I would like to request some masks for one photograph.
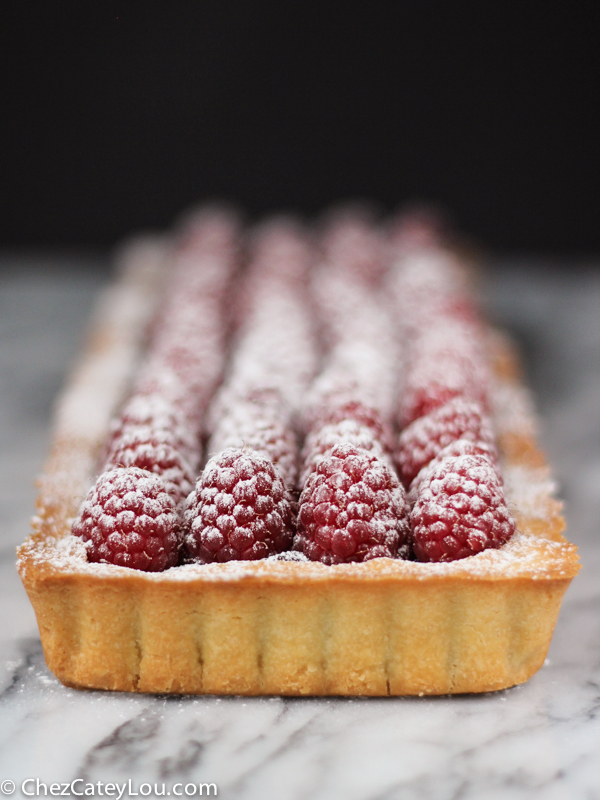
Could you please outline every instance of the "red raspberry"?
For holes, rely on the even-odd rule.
[[[484,408],[488,408],[488,390],[489,378],[474,326],[455,320],[440,320],[425,332],[417,337],[409,349],[410,354],[401,412],[401,422],[403,427],[457,397],[480,403]]]
[[[384,462],[368,451],[350,444],[343,444],[335,447],[318,462],[316,469],[309,478],[301,495],[296,549],[302,550],[311,560],[329,564],[366,561],[378,557],[405,557],[407,553],[408,520],[405,493],[391,469]]]
[[[421,561],[451,561],[467,557],[488,548],[497,548],[510,539],[515,530],[515,521],[507,507],[502,487],[494,469],[488,460],[481,456],[445,457],[421,484],[416,502],[411,513],[413,548],[417,559]]]
[[[401,423],[403,429],[415,420],[431,412],[457,397],[478,403],[487,408],[487,382],[470,360],[459,356],[441,356],[424,360],[412,374],[407,382],[402,404]]]
[[[251,241],[252,255],[248,269],[246,283],[242,285],[243,289],[252,291],[253,285],[260,287],[266,283],[280,282],[288,286],[297,286],[305,283],[310,263],[310,250],[304,232],[294,218],[281,216],[272,218],[255,228]]]
[[[396,459],[400,477],[407,488],[419,471],[438,455],[441,450],[454,441],[461,439],[484,443],[494,447],[494,436],[491,424],[480,405],[460,398],[456,398],[414,421],[400,435]]]
[[[270,461],[252,450],[230,448],[208,461],[204,471],[195,488],[188,498],[184,517],[186,556],[188,560],[204,563],[238,560],[258,560],[285,550],[291,546],[293,517],[290,504],[285,495],[284,484]]]
[[[134,394],[126,404],[117,419],[112,424],[108,439],[108,447],[105,460],[117,439],[128,429],[139,426],[148,426],[165,436],[168,434],[171,443],[184,457],[189,464],[195,467],[200,453],[200,446],[196,435],[185,422],[184,418],[175,406],[157,394],[144,395]]]
[[[301,478],[301,484],[305,483],[310,474],[315,470],[319,461],[338,445],[348,443],[365,450],[370,451],[380,459],[386,459],[384,451],[379,441],[374,435],[372,428],[368,427],[353,419],[344,419],[340,422],[323,426],[308,434],[305,441],[304,450],[304,463]]]
[[[433,460],[424,466],[414,478],[407,493],[407,499],[411,509],[417,500],[419,489],[424,480],[430,477],[433,472],[444,458],[469,455],[474,456],[481,456],[486,458],[496,472],[499,482],[503,484],[502,476],[498,460],[498,453],[496,447],[480,441],[476,442],[464,439],[460,439],[444,447]]]
[[[417,296],[405,302],[402,309],[402,327],[406,335],[410,338],[422,334],[428,327],[435,326],[441,320],[454,320],[471,326],[476,329],[481,329],[481,319],[477,307],[469,296],[458,293],[450,293],[446,294],[440,291],[426,296]]]
[[[397,241],[396,256],[399,260],[397,267],[392,273],[387,285],[395,301],[400,326],[409,337],[424,331],[428,326],[435,325],[440,319],[455,318],[478,325],[479,316],[469,290],[469,275],[463,264],[449,252],[436,246],[433,238],[429,244],[424,241],[420,244],[409,236],[403,241]]]
[[[225,329],[223,321],[214,304],[208,300],[194,304],[188,300],[171,308],[167,326],[156,331],[155,340],[151,343],[147,358],[140,371],[136,385],[136,393],[140,395],[160,395],[176,408],[187,425],[196,426],[202,417],[222,371],[224,357],[223,344]]]
[[[234,396],[226,397],[215,407],[217,422],[209,444],[209,450],[213,452],[221,452],[229,448],[246,448],[259,454],[271,461],[288,488],[294,488],[297,478],[297,442],[289,420],[290,414],[277,392],[267,391],[261,392],[257,391],[244,396]]]
[[[323,237],[323,243],[326,261],[345,272],[349,280],[360,281],[375,285],[380,281],[387,267],[382,236],[373,222],[367,209],[353,209],[347,208],[334,213]]]
[[[418,253],[438,247],[448,238],[448,222],[440,211],[432,206],[416,206],[403,211],[399,217],[392,221],[393,226],[390,232],[393,246],[397,253],[401,255],[414,251]]]
[[[198,427],[219,378],[224,357],[219,338],[206,331],[203,339],[191,338],[189,345],[183,346],[164,347],[162,352],[158,348],[151,354],[138,379],[137,390],[139,394],[161,394],[175,406],[188,425]]]
[[[153,572],[162,571],[177,564],[181,538],[181,527],[173,498],[166,492],[164,483],[159,477],[141,469],[130,467],[110,470],[101,475],[83,503],[78,517],[72,525],[72,533],[86,541],[89,561],[107,563]]]
[[[163,479],[166,490],[173,496],[177,503],[186,498],[193,487],[195,476],[191,468],[178,450],[174,447],[172,435],[167,431],[155,430],[148,426],[133,426],[122,429],[120,437],[114,441],[107,458],[106,469],[117,467],[136,467],[158,475]]]
[[[369,406],[359,400],[346,399],[343,395],[336,397],[334,393],[323,398],[322,402],[309,411],[304,422],[305,428],[310,431],[317,431],[323,427],[336,425],[350,420],[363,428],[370,429],[371,436],[380,441],[387,441],[390,435],[383,421],[381,412],[375,408]]]

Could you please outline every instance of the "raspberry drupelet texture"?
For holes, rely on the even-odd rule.
[[[476,402],[487,408],[490,380],[486,361],[481,348],[479,335],[475,327],[456,319],[443,318],[410,341],[407,348],[407,366],[400,412],[400,421],[402,429],[415,420],[431,412],[457,397]]]
[[[314,561],[330,564],[366,561],[378,557],[406,557],[408,553],[408,509],[403,488],[391,469],[371,452],[346,443],[334,447],[329,454],[320,459],[307,481],[301,496],[298,521],[298,535],[294,546]]]
[[[269,223],[265,223],[254,237],[251,258],[244,279],[239,281],[236,288],[239,309],[234,346],[225,388],[225,394],[248,398],[258,392],[275,391],[290,409],[298,408],[316,369],[316,348],[314,322],[307,293],[307,281],[313,253],[302,229],[290,220],[276,219]]]
[[[188,222],[185,237],[174,250],[168,284],[154,329],[147,356],[139,372],[134,391],[138,396],[159,395],[171,405],[195,435],[200,431],[208,404],[221,375],[225,359],[226,317],[225,298],[236,264],[237,223],[228,213],[216,211],[203,211]]]
[[[162,571],[177,564],[181,542],[181,528],[173,497],[165,490],[164,482],[157,476],[145,470],[134,467],[112,469],[101,475],[83,503],[79,515],[72,527],[73,535],[81,537],[86,544],[89,561],[107,563],[152,572]]]
[[[332,391],[329,395],[322,394],[317,403],[310,407],[305,415],[304,425],[307,430],[317,432],[323,428],[328,428],[339,425],[345,422],[350,422],[364,430],[369,430],[371,439],[384,443],[388,448],[392,440],[391,429],[380,410],[368,405],[357,398],[358,393],[351,390],[347,392],[342,388],[338,391]]]
[[[498,548],[510,539],[515,530],[515,521],[507,507],[502,486],[493,467],[485,457],[467,455],[444,458],[420,485],[416,502],[411,513],[413,550],[418,560],[431,562],[452,561],[474,555],[488,548]]]
[[[231,448],[252,452],[268,461],[284,485],[286,497],[292,497],[297,488],[298,466],[298,450],[296,416],[316,367],[317,358],[312,317],[306,291],[307,277],[312,257],[309,243],[301,228],[291,220],[279,218],[263,225],[253,238],[247,273],[237,286],[238,325],[226,379],[212,403],[208,419],[211,434],[207,450],[217,455]]]
[[[270,460],[251,450],[229,448],[208,461],[203,473],[187,501],[184,515],[185,549],[185,560],[203,563],[262,559],[290,548],[293,535],[293,517],[290,504],[285,495],[284,485]]]
[[[398,349],[388,312],[377,287],[385,268],[383,241],[379,231],[364,221],[359,226],[352,220],[349,228],[343,219],[337,228],[335,221],[324,240],[325,263],[314,275],[312,288],[322,327],[329,347],[322,371],[312,386],[305,403],[303,422],[307,435],[303,455],[303,489],[300,499],[297,537],[293,545],[310,559],[327,564],[364,561],[379,557],[407,557],[408,518],[404,491],[386,454],[392,443],[392,421],[396,400],[396,373]]]
[[[396,268],[391,270],[387,283],[387,287],[397,311],[399,324],[407,338],[417,335],[428,326],[436,324],[436,320],[451,317],[478,324],[480,319],[469,291],[467,273],[456,257],[433,243],[420,246],[415,242],[415,246],[407,249],[401,244],[396,246],[395,261]]]
[[[313,383],[306,397],[303,415],[303,426],[306,431],[315,431],[323,426],[348,420],[352,420],[372,429],[373,436],[381,441],[385,447],[393,447],[391,423],[396,402],[396,369],[398,361],[398,350],[390,335],[391,321],[383,308],[379,306],[373,297],[365,297],[363,292],[363,311],[370,324],[356,330],[347,328],[347,339],[339,341],[330,349],[321,372]]]
[[[197,435],[191,428],[177,408],[165,398],[156,393],[145,395],[135,394],[130,398],[123,408],[120,414],[112,423],[107,440],[105,460],[108,459],[111,450],[119,438],[132,428],[147,427],[163,437],[168,437],[168,441],[175,447],[192,467],[196,468],[200,448]]]
[[[338,422],[318,427],[306,437],[303,452],[303,470],[300,478],[302,486],[308,477],[316,468],[318,462],[338,445],[349,444],[372,453],[382,460],[386,460],[387,456],[380,442],[373,434],[373,429],[353,419],[346,418]]]
[[[194,303],[189,297],[171,310],[178,323],[166,324],[159,328],[137,379],[135,393],[140,396],[159,395],[172,405],[187,424],[195,430],[201,426],[206,409],[221,375],[225,359],[225,328],[222,311],[218,304],[210,298]]]
[[[194,471],[178,448],[176,439],[169,430],[151,428],[151,426],[133,425],[124,426],[109,451],[105,467],[107,469],[118,467],[137,467],[162,477],[166,489],[178,503],[187,497],[193,486],[195,476]]]
[[[221,396],[218,411],[218,421],[210,440],[208,451],[218,453],[232,447],[249,449],[270,460],[287,488],[291,490],[296,486],[298,466],[298,447],[295,435],[290,422],[290,411],[277,391],[258,391],[242,397],[232,396]]]
[[[470,456],[482,456],[488,461],[496,473],[499,481],[503,486],[503,479],[499,462],[498,452],[495,446],[481,441],[473,441],[465,439],[459,439],[444,447],[430,462],[424,466],[414,478],[407,493],[407,499],[412,509],[417,499],[420,486],[428,478],[444,459],[449,457]]]
[[[256,312],[256,301],[261,296],[268,301],[268,297],[272,292],[291,291],[297,296],[302,294],[307,286],[312,255],[307,236],[301,225],[291,217],[281,216],[269,219],[255,228],[249,238],[250,258],[244,278],[238,285],[236,296],[237,315],[240,322]]]
[[[479,404],[467,401],[458,397],[414,421],[401,433],[396,454],[396,462],[401,479],[407,488],[422,468],[438,455],[440,451],[453,442],[462,439],[483,443],[494,448],[494,435],[491,422]]]
[[[181,544],[180,504],[191,489],[200,459],[200,436],[208,402],[220,377],[224,363],[225,322],[222,305],[235,265],[236,223],[230,216],[217,211],[199,213],[189,222],[185,238],[171,252],[171,267],[159,314],[155,320],[147,352],[138,373],[132,396],[109,431],[103,454],[104,469],[72,526],[72,533],[87,541],[89,561],[101,561],[148,571],[160,571],[177,563]]]

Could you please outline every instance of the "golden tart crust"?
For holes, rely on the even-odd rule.
[[[42,481],[34,532],[19,549],[19,572],[36,613],[47,665],[65,685],[80,688],[165,693],[265,695],[412,695],[480,692],[501,689],[526,681],[544,662],[564,592],[579,568],[576,548],[564,538],[560,503],[553,498],[547,465],[535,442],[534,420],[512,350],[501,336],[491,333],[489,339],[495,373],[494,405],[509,502],[517,519],[517,534],[502,548],[443,565],[380,558],[363,564],[324,565],[317,563],[272,560],[177,567],[162,573],[145,573],[121,567],[87,563],[83,543],[70,535],[70,524],[90,484],[96,458],[112,414],[124,395],[142,345],[143,332],[152,312],[165,248],[160,240],[142,240],[131,247],[120,278],[101,299],[88,347],[59,404],[53,445]]]

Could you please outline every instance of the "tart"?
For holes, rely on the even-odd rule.
[[[535,418],[514,349],[505,336],[484,325],[478,329],[490,370],[489,413],[494,423],[507,503],[516,521],[516,532],[503,542],[456,560],[412,561],[402,531],[374,547],[362,561],[346,560],[308,542],[310,525],[297,538],[292,551],[256,550],[246,558],[207,562],[206,540],[188,538],[188,556],[160,572],[90,559],[91,545],[70,531],[115,429],[113,419],[131,390],[134,375],[138,386],[151,379],[138,372],[150,325],[156,326],[156,309],[164,305],[164,278],[170,251],[167,241],[146,238],[129,245],[119,276],[100,300],[86,349],[58,404],[52,449],[41,482],[34,532],[19,549],[18,569],[36,614],[47,665],[65,685],[80,688],[162,693],[269,695],[430,695],[498,690],[526,681],[544,662],[564,592],[579,569],[576,548],[563,537],[564,522],[544,458],[535,441]],[[219,450],[231,444],[232,397],[249,396],[256,389],[236,379],[226,380],[207,412],[218,381],[218,364],[193,396],[203,396],[202,421]],[[323,394],[317,379],[305,405],[308,450],[302,482],[319,462],[318,446],[338,422],[334,416],[319,417]],[[384,459],[388,434],[383,423],[369,457]],[[408,394],[401,411],[408,426],[420,399]],[[289,425],[289,416],[268,403],[275,425]],[[300,496],[300,515],[311,498]],[[406,328],[416,323],[407,308]],[[291,469],[282,455],[281,474]],[[317,553],[313,561],[298,551]],[[304,359],[308,381],[311,358]],[[292,396],[304,395],[302,383]],[[177,501],[178,482],[171,492]]]

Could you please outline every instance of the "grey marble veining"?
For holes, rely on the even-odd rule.
[[[34,497],[33,480],[43,461],[52,401],[74,354],[94,296],[108,271],[84,269],[66,257],[46,271],[41,260],[0,259],[0,595],[0,780],[12,779],[18,787],[25,778],[39,778],[47,784],[74,780],[147,783],[215,782],[220,797],[299,799],[463,798],[485,800],[500,798],[600,798],[600,412],[600,266],[591,264],[567,273],[560,265],[513,261],[492,265],[486,288],[491,315],[514,332],[524,348],[543,418],[543,440],[566,498],[570,538],[580,546],[584,568],[567,594],[546,665],[526,686],[483,696],[372,699],[172,698],[75,691],[64,688],[45,667],[34,616],[14,569],[14,547],[26,534]]]

